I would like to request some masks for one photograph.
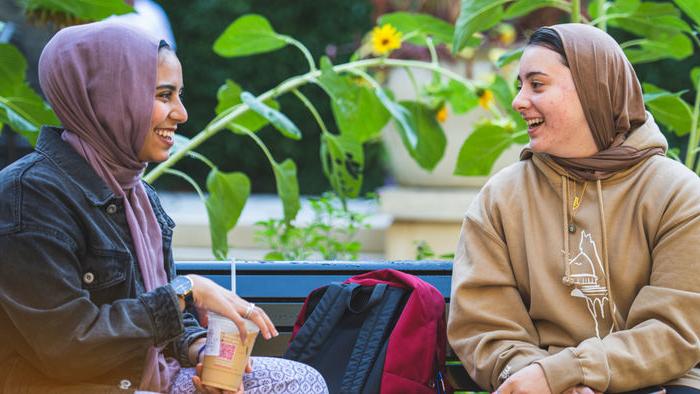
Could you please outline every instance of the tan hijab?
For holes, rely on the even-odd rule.
[[[583,158],[562,158],[549,155],[555,162],[567,170],[573,176],[582,180],[606,179],[617,172],[633,166],[650,156],[665,154],[661,148],[652,148],[641,150],[622,145],[627,137],[646,121],[646,117],[641,87],[632,66],[615,40],[604,31],[588,25],[571,23],[550,26],[559,36],[563,44],[568,64],[571,71],[575,87],[599,152],[591,156]],[[521,160],[529,159],[535,153],[527,147],[521,154]]]

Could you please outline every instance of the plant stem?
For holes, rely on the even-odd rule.
[[[249,129],[243,126],[235,125],[236,128],[243,132],[255,141],[257,145],[261,148],[273,167],[277,164],[266,145],[262,141],[256,134]]]
[[[164,172],[173,175],[178,176],[187,181],[195,190],[199,196],[202,201],[205,201],[206,199],[201,189],[195,181],[190,176],[183,172],[178,170],[168,168]]]
[[[700,161],[695,166],[696,151],[700,138],[700,130],[698,130],[698,123],[700,115],[700,77],[696,85],[696,94],[692,117],[690,134],[686,157],[686,167],[693,169],[694,165],[695,172],[700,175]]]
[[[434,44],[432,40],[428,35],[426,38],[426,42],[431,58],[431,63],[435,65],[438,65],[438,57]]]
[[[298,48],[303,54],[306,59],[309,66],[311,72],[316,71],[317,69],[314,61],[312,56],[306,47],[300,42],[292,37],[281,35],[280,37],[290,44]]]
[[[404,67],[404,69],[412,84],[414,91],[415,95],[418,96],[419,94],[419,88],[416,80],[415,77],[410,68],[406,67]]]
[[[189,152],[223,129],[237,117],[250,109],[247,105],[241,104],[224,116],[212,122],[201,131],[185,146],[144,176],[145,181],[151,183],[164,173],[166,169],[171,167],[180,160]],[[373,59],[365,59],[334,66],[333,70],[338,73],[343,72],[350,72],[376,66],[403,67],[412,67],[425,69],[437,72],[447,77],[462,83],[473,90],[474,86],[471,81],[450,70],[446,69],[434,64],[422,61],[397,59],[371,58]],[[317,69],[288,79],[274,88],[267,91],[257,97],[260,102],[279,96],[305,84],[313,81],[320,76],[321,72]]]
[[[598,27],[602,29],[603,29],[604,26],[606,29],[606,24],[608,20],[610,20],[622,18],[628,18],[632,16],[632,14],[628,13],[617,13],[615,14],[606,14],[602,15],[595,19],[591,22],[593,25],[599,25]]]
[[[641,45],[650,41],[647,39],[636,39],[634,40],[627,41],[619,45],[623,49],[636,45]]]
[[[596,0],[599,14],[599,17],[596,19],[600,19],[606,16],[607,11],[606,7],[607,3],[606,0]],[[607,19],[603,19],[598,22],[598,28],[599,28],[604,31],[607,31]],[[595,21],[593,21],[592,24],[595,24]]]
[[[313,104],[309,101],[307,97],[301,93],[298,89],[293,89],[292,91],[294,95],[298,97],[311,113],[315,119],[321,129],[322,133],[328,133],[326,126],[320,115]]]
[[[571,23],[580,23],[581,19],[580,6],[580,0],[572,0],[571,3]]]
[[[190,151],[188,154],[192,157],[198,159],[204,163],[212,169],[216,169],[217,167],[205,156],[195,151]]]

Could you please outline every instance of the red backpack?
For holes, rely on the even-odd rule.
[[[326,379],[330,392],[366,394],[364,393],[446,393],[446,383],[443,379],[445,364],[446,340],[445,303],[440,292],[431,285],[415,276],[391,269],[383,269],[351,277],[341,284],[335,283],[312,291],[306,299],[297,319],[285,358],[303,362],[316,368]]]

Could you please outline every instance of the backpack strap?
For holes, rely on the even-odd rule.
[[[325,341],[337,322],[345,312],[345,308],[351,298],[354,289],[360,285],[354,283],[348,284],[332,283],[328,288],[316,307],[301,328],[285,353],[284,358],[301,362],[308,362],[318,351]]]
[[[372,309],[363,323],[351,354],[341,385],[341,393],[359,393],[364,385],[377,357],[383,346],[383,340],[391,329],[390,324],[400,305],[405,289],[394,287],[389,287],[385,284],[377,284],[369,300],[383,298],[381,302]]]

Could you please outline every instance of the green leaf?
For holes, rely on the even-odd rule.
[[[0,122],[9,125],[13,130],[22,135],[34,146],[38,137],[39,128],[44,124],[59,125],[60,123],[53,112],[37,93],[32,90],[24,81],[24,77],[26,70],[26,61],[22,55],[14,46],[7,44],[0,44]]]
[[[478,97],[473,89],[471,89],[462,83],[451,79],[448,84],[448,93],[447,98],[454,112],[457,114],[465,113],[474,108],[478,105]]]
[[[364,154],[362,144],[358,141],[345,135],[334,136],[328,133],[323,133],[321,140],[321,158],[324,172],[335,192],[342,198],[354,198],[358,196],[362,186],[364,163]]]
[[[691,69],[690,77],[693,85],[693,88],[696,89],[696,94],[700,94],[698,90],[698,85],[700,82],[700,67],[695,67]]]
[[[276,181],[277,192],[283,204],[284,219],[287,223],[291,222],[296,216],[300,208],[299,187],[297,177],[297,169],[295,163],[290,159],[286,159],[283,163],[273,163],[273,169]]]
[[[688,37],[681,33],[669,38],[654,40],[643,40],[638,46],[638,48],[630,47],[625,48],[624,51],[630,62],[636,64],[651,62],[666,58],[671,58],[677,60],[684,59],[693,54],[693,47],[692,43]]]
[[[288,118],[284,114],[260,101],[255,96],[248,92],[244,92],[239,96],[243,102],[250,107],[251,110],[261,115],[271,123],[285,137],[295,140],[299,140],[302,138],[302,134],[296,125]]]
[[[242,103],[240,96],[242,92],[241,87],[232,80],[227,79],[225,84],[221,85],[217,93],[218,102],[215,111],[217,115],[219,115]],[[232,125],[235,124],[245,127],[253,132],[257,131],[269,123],[264,117],[251,110],[243,113],[235,118],[227,128],[236,133],[241,132]],[[267,106],[276,110],[280,108],[279,103],[273,99],[269,99],[264,102]]]
[[[608,14],[626,14],[629,16],[610,19],[607,21],[610,26],[617,27],[640,36],[655,39],[661,39],[676,35],[682,32],[690,33],[693,30],[681,19],[679,10],[670,3],[654,3],[650,2],[623,4],[621,5],[616,2],[608,11]]]
[[[61,0],[22,0],[20,1],[27,11],[31,11],[43,9],[51,11],[57,11],[73,15],[81,19],[89,21],[94,21],[104,19],[112,15],[119,15],[134,12],[134,9],[122,0],[73,0],[69,1]]]
[[[380,17],[378,21],[378,25],[390,24],[405,36],[410,33],[418,33],[418,36],[409,39],[408,42],[419,45],[425,45],[425,36],[430,36],[435,45],[442,44],[451,44],[454,33],[454,28],[451,24],[430,15],[416,13],[398,12],[385,14]]]
[[[499,57],[496,62],[496,67],[501,68],[508,64],[512,62],[520,59],[524,51],[524,47],[520,47],[522,48],[517,48],[509,51]]]
[[[696,25],[700,25],[700,0],[674,0],[674,3],[686,14],[691,18]]]
[[[264,257],[264,260],[269,261],[281,261],[285,260],[284,256],[282,253],[275,251],[270,251],[272,252],[268,252]]]
[[[409,151],[415,151],[418,144],[418,139],[417,132],[409,121],[411,115],[408,109],[395,102],[381,89],[375,89],[375,93],[384,107],[387,109],[396,122],[404,143]]]
[[[496,160],[514,141],[517,136],[505,128],[495,124],[488,122],[477,126],[465,141],[460,150],[455,170],[453,175],[470,176],[484,176],[489,174]]]
[[[383,128],[390,119],[390,115],[370,88],[356,83],[349,77],[340,75],[333,71],[332,66],[328,58],[322,57],[321,62],[322,75],[318,78],[318,82],[331,99],[331,105],[335,120],[341,134],[351,136],[360,142],[364,142],[379,137]]]
[[[513,100],[514,96],[514,91],[511,84],[510,84],[500,75],[496,75],[492,83],[489,88],[493,91],[495,99],[502,108],[506,109],[511,108],[511,104]]]
[[[456,54],[465,46],[468,39],[476,32],[483,31],[492,27],[499,23],[503,18],[503,5],[510,0],[461,0],[461,11],[457,21],[453,43],[452,52]]]
[[[663,124],[677,135],[682,136],[689,133],[692,125],[692,117],[691,110],[687,103],[681,99],[678,94],[659,95],[653,96],[645,103],[647,107],[653,115],[655,120]],[[643,83],[643,89],[647,94],[662,93],[670,93],[649,83]]]
[[[237,57],[270,52],[284,47],[288,44],[283,36],[277,34],[273,29],[267,19],[262,16],[254,14],[248,14],[240,17],[230,24],[224,32],[216,40],[213,47],[214,52],[223,57]]]
[[[209,194],[205,201],[205,205],[208,213],[212,246],[212,251],[216,258],[220,260],[225,260],[228,256],[228,244],[227,235],[230,230],[234,228],[239,218],[243,208],[250,194],[250,181],[244,173],[225,173],[213,168],[210,172],[207,178],[207,187]]]
[[[556,5],[561,4],[561,1],[549,0],[519,0],[512,3],[506,10],[503,19],[506,20],[515,18],[526,15],[538,9],[555,6]]]
[[[422,103],[410,101],[401,101],[400,105],[407,110],[409,115],[408,120],[411,129],[415,131],[417,140],[414,148],[409,143],[407,134],[402,127],[398,127],[403,142],[409,153],[421,167],[431,172],[442,158],[444,154],[446,146],[446,137],[442,128],[436,118],[436,111]]]

